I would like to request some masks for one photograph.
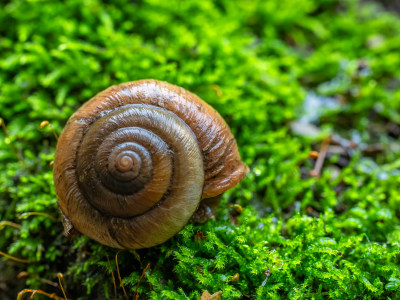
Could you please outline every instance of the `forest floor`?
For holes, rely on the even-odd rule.
[[[221,299],[400,299],[400,21],[396,1],[326,0],[235,1],[121,0],[22,1],[12,0],[0,5],[0,223],[0,299],[15,299],[18,292],[27,289],[37,289],[63,298],[60,281],[69,299],[109,299],[139,296],[139,299],[198,299],[206,290],[212,294],[221,291]],[[64,234],[55,194],[51,164],[54,158],[56,140],[50,127],[39,128],[42,121],[48,120],[58,135],[73,112],[90,98],[111,85],[145,78],[163,80],[182,87],[196,94],[215,108],[230,126],[236,138],[242,158],[250,168],[247,178],[238,186],[224,194],[217,217],[203,224],[189,223],[179,234],[160,246],[134,251],[118,251],[81,236],[69,241]],[[36,293],[35,299],[47,298]]]

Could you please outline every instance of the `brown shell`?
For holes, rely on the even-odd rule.
[[[59,200],[58,204],[65,218],[80,232],[108,246],[125,249],[133,249],[150,247],[165,241],[174,235],[186,224],[197,208],[201,199],[215,197],[236,185],[243,179],[247,171],[247,166],[241,161],[236,142],[229,128],[220,115],[210,106],[195,95],[179,87],[167,83],[154,80],[142,80],[113,86],[101,92],[84,104],[69,120],[59,139],[56,152],[54,168],[55,187]]]

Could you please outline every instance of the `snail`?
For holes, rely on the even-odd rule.
[[[182,229],[191,220],[204,222],[218,203],[222,194],[243,180],[248,168],[241,160],[235,140],[227,124],[215,110],[194,94],[171,84],[154,80],[140,80],[112,86],[93,97],[71,116],[60,136],[56,149],[53,172],[56,192],[66,234],[77,231],[107,246],[122,249],[134,249],[147,248],[163,243]]]

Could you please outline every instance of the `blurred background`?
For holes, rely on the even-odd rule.
[[[36,289],[63,298],[60,279],[69,299],[94,299],[136,297],[143,299],[198,299],[207,289],[211,294],[222,291],[222,299],[400,299],[400,174],[400,5],[398,1],[325,0],[203,1],[124,0],[108,1],[93,0],[35,1],[1,1],[0,9],[0,230],[0,299],[13,299],[23,289]],[[184,87],[210,104],[224,117],[236,137],[243,160],[250,166],[250,173],[244,182],[224,195],[218,217],[204,224],[190,224],[179,234],[163,245],[147,250],[117,252],[82,236],[70,241],[65,237],[57,208],[51,169],[56,143],[50,126],[40,127],[41,121],[48,120],[58,135],[72,113],[91,97],[111,85],[146,78],[153,78]],[[34,299],[47,299],[38,293]],[[33,291],[26,291],[26,300]]]

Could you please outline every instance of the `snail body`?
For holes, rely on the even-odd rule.
[[[247,173],[247,167],[241,160],[234,137],[223,119],[214,109],[192,93],[171,84],[154,80],[141,80],[113,86],[96,95],[71,116],[57,143],[54,167],[54,177],[59,209],[63,215],[66,233],[74,229],[105,245],[122,249],[132,249],[147,248],[164,242],[181,230],[197,210],[197,220],[204,221],[204,207],[198,210],[201,200],[219,199],[222,193],[239,183]]]

